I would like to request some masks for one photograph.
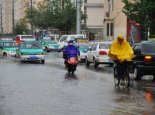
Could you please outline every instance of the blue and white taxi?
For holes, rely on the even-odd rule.
[[[20,59],[21,63],[23,61],[34,61],[41,62],[43,65],[45,62],[45,57],[44,52],[41,46],[41,44],[35,41],[36,42],[24,42],[20,43],[18,47],[16,52],[16,56],[15,57]]]

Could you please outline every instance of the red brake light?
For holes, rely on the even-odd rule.
[[[151,62],[152,58],[151,56],[145,56],[144,59],[145,62]]]
[[[78,63],[76,58],[70,58],[68,61],[69,64],[73,64],[74,65]]]
[[[106,55],[108,54],[104,51],[99,51],[99,55]]]

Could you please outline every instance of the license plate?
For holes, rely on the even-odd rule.
[[[112,63],[113,63],[113,60],[109,59],[109,62]]]
[[[31,56],[30,59],[33,60],[39,59],[35,56]]]

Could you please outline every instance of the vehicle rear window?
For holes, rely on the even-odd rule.
[[[146,43],[141,45],[142,53],[143,54],[154,54],[155,56],[155,43]]]
[[[34,39],[34,37],[32,36],[21,36],[21,39]]]
[[[38,43],[22,43],[21,46],[21,48],[26,49],[40,49],[41,47],[42,46]]]
[[[111,46],[111,44],[101,43],[100,42],[99,49],[109,49]]]
[[[45,40],[45,43],[50,44],[56,44],[56,42],[55,41],[50,39],[51,40]]]
[[[60,42],[66,41],[67,37],[68,36],[62,36],[60,40]]]

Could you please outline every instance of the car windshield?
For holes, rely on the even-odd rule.
[[[109,49],[111,46],[111,44],[107,43],[100,43],[99,48],[100,49]]]
[[[7,48],[12,47],[16,47],[16,43],[14,42],[5,42],[3,43],[4,47],[9,47]]]
[[[45,43],[48,44],[53,44],[57,43],[53,40],[49,39],[50,40],[45,40]]]
[[[34,37],[32,36],[21,36],[22,39],[34,39]]]
[[[42,46],[38,43],[22,43],[21,46],[21,48],[26,49],[40,49],[41,47]]]
[[[154,54],[155,56],[155,43],[145,43],[141,45],[142,53],[143,54]]]

